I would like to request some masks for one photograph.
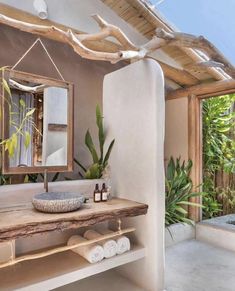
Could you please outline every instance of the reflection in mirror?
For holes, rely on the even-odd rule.
[[[7,157],[8,163],[7,167],[10,173],[12,168],[41,167],[45,167],[49,169],[52,167],[67,167],[69,163],[68,158],[68,152],[71,148],[69,134],[71,134],[69,112],[70,114],[69,97],[69,86],[62,86],[59,81],[54,84],[51,80],[48,82],[41,77],[38,82],[36,78],[25,78],[21,76],[21,72],[18,74],[15,73],[11,75],[11,70],[7,81],[11,91],[11,107],[9,120],[6,120],[7,114],[4,115],[5,129],[5,138],[12,137],[21,126],[21,132],[17,136],[17,141],[13,153]]]

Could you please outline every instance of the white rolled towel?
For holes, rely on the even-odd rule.
[[[104,258],[104,250],[101,245],[95,244],[89,244],[91,245],[87,245],[74,248],[72,251],[78,254],[84,258],[89,262],[92,263],[96,263],[100,261]],[[87,241],[86,239],[81,236],[77,235],[73,235],[75,236],[70,237],[67,243],[69,246]]]
[[[128,237],[121,235],[123,236],[118,236],[118,237],[113,239],[116,241],[117,245],[117,254],[122,254],[130,250],[130,241]],[[99,233],[104,234],[102,235],[114,233],[112,230],[108,229],[101,229],[100,231],[99,229]]]
[[[111,239],[107,239],[99,242],[96,242],[103,247],[104,251],[104,257],[106,258],[110,258],[116,255],[117,253],[117,244],[115,240]],[[84,234],[84,236],[85,238],[90,240],[102,237],[103,235],[98,232],[94,230],[87,230]]]

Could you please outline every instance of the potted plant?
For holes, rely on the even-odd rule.
[[[87,147],[91,155],[93,163],[87,168],[82,165],[77,159],[74,159],[75,163],[81,168],[82,172],[78,172],[82,178],[89,179],[101,179],[104,173],[107,168],[110,155],[112,151],[115,142],[114,138],[109,145],[106,153],[104,153],[104,147],[106,139],[106,135],[104,130],[103,121],[103,117],[99,105],[97,105],[96,108],[96,124],[98,128],[99,150],[99,154],[95,147],[92,137],[88,128],[85,137],[85,144]]]

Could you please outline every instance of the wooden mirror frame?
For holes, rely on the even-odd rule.
[[[13,78],[20,78],[27,81],[35,83],[41,83],[45,84],[49,86],[54,86],[64,88],[68,90],[68,122],[67,131],[68,135],[67,152],[67,166],[43,166],[21,167],[9,167],[9,157],[2,146],[2,174],[25,174],[42,173],[46,170],[49,172],[73,172],[73,124],[74,120],[73,105],[73,95],[74,93],[73,84],[69,82],[55,79],[33,74],[9,69],[5,69],[3,72],[3,77],[7,82],[10,76]],[[9,115],[7,103],[5,96],[5,91],[3,87],[1,89],[1,93],[3,97],[1,98],[1,116],[2,114],[1,123],[1,134],[2,139],[8,138],[9,134],[9,128],[8,115]]]

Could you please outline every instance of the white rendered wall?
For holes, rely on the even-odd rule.
[[[112,179],[112,183],[114,195],[146,203],[149,205],[148,215],[135,218],[129,219],[128,223],[137,227],[136,236],[137,240],[147,248],[147,256],[144,260],[119,268],[123,274],[141,286],[144,290],[161,291],[164,289],[164,194],[164,138],[165,116],[164,80],[162,71],[158,63],[152,60],[146,60],[134,63],[126,67],[105,76],[103,92],[103,99],[104,121],[107,128],[109,139],[115,138],[115,144],[110,160]]]
[[[171,100],[166,102],[166,125],[165,148],[165,158],[167,162],[172,155],[175,159],[180,156],[182,160],[188,160],[188,101],[187,97],[179,99]]]

